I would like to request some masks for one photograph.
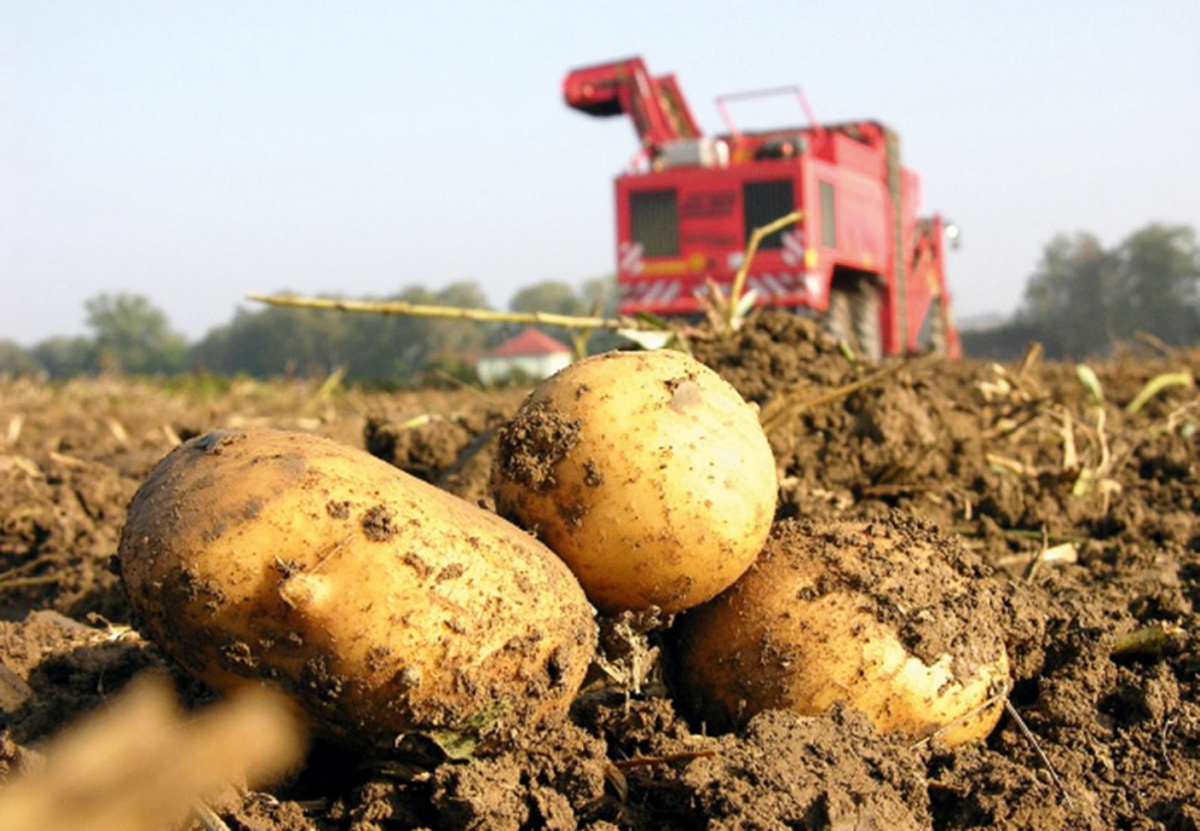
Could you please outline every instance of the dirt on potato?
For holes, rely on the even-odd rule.
[[[1200,400],[1193,385],[1167,385],[1142,402],[1139,392],[1165,373],[1200,373],[1200,351],[1125,355],[1092,366],[1100,385],[1090,390],[1073,364],[1045,363],[1034,354],[1010,364],[926,357],[859,366],[804,319],[764,312],[734,334],[694,337],[693,352],[760,407],[778,465],[781,519],[871,518],[900,513],[954,534],[981,565],[1006,577],[1020,603],[983,605],[974,614],[1000,614],[1012,662],[1011,708],[985,742],[952,749],[875,734],[861,714],[844,709],[816,719],[768,710],[736,733],[716,735],[682,717],[674,704],[668,620],[607,622],[607,647],[566,724],[519,740],[504,753],[459,762],[431,747],[420,757],[368,760],[319,743],[300,772],[270,792],[234,793],[210,805],[232,831],[435,829],[940,829],[1200,829]],[[525,391],[426,391],[391,395],[323,389],[319,382],[154,384],[103,378],[54,386],[29,379],[0,379],[0,780],[35,766],[41,742],[115,696],[135,675],[156,668],[172,672],[187,703],[202,704],[211,694],[184,678],[135,632],[111,562],[131,495],[154,463],[181,440],[218,427],[257,425],[311,431],[361,447],[474,502],[491,505],[487,482],[499,430]]]

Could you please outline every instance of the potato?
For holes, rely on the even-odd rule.
[[[683,353],[664,350],[649,352],[609,352],[572,364],[536,387],[501,433],[493,475],[493,491],[499,513],[534,531],[571,567],[593,603],[605,611],[659,609],[672,613],[708,600],[733,583],[750,566],[769,532],[777,497],[775,463],[755,409],[716,373]]]
[[[449,741],[503,740],[514,727],[561,718],[577,692],[595,648],[594,610],[565,564],[529,534],[362,451],[311,435],[268,430],[214,432],[185,443],[158,464],[132,499],[118,552],[125,590],[142,629],[185,669],[218,689],[227,690],[253,678],[274,681],[308,713],[317,728],[351,744],[390,748],[411,732]]]
[[[679,624],[679,687],[698,719],[717,729],[730,729],[765,709],[790,709],[806,715],[820,715],[842,701],[864,712],[881,732],[901,731],[916,739],[935,735],[949,746],[984,738],[1001,716],[1009,665],[1000,622],[1005,611],[1001,585],[958,542],[916,521],[893,517],[887,520],[820,524],[787,520],[776,525],[755,567],[718,599],[689,613]]]

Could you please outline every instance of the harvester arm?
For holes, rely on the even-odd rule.
[[[655,150],[672,141],[699,137],[700,132],[674,76],[667,75],[652,79],[640,57],[573,70],[563,81],[563,97],[569,106],[595,116],[629,114],[644,148]]]

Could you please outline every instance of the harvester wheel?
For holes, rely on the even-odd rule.
[[[861,357],[870,361],[879,361],[882,356],[882,341],[879,318],[879,290],[868,277],[856,277],[836,282],[831,289],[829,307],[825,320],[826,330],[836,338],[846,343]]]

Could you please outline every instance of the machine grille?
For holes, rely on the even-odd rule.
[[[630,194],[630,211],[631,233],[633,242],[642,244],[644,257],[675,256],[679,254],[679,240],[677,192],[673,189],[634,192]]]

